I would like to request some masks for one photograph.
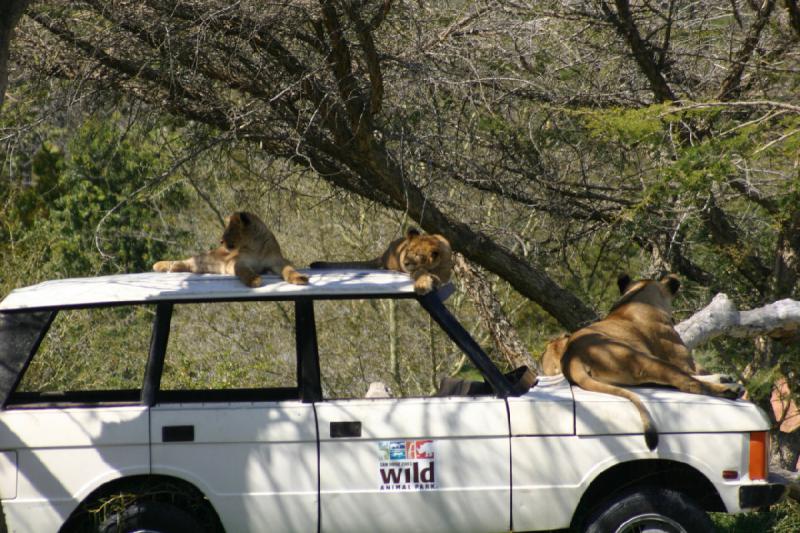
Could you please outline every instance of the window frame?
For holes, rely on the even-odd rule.
[[[422,295],[412,293],[391,295],[366,293],[355,295],[329,296],[293,296],[270,295],[263,298],[227,298],[162,300],[155,302],[116,302],[112,304],[84,305],[45,309],[36,309],[36,313],[49,312],[50,316],[17,375],[15,383],[4,399],[1,408],[45,407],[66,405],[91,407],[131,403],[150,407],[161,403],[184,402],[221,402],[298,400],[304,403],[323,401],[314,306],[316,300],[415,299],[471,361],[481,373],[498,398],[519,395],[510,382],[491,361],[484,351],[446,307],[443,301],[453,293],[453,286],[448,284],[440,290]],[[171,320],[175,304],[234,302],[255,302],[259,301],[278,301],[293,302],[295,310],[295,349],[297,365],[297,386],[281,388],[186,390],[161,390],[160,385],[171,326]],[[63,393],[21,393],[16,390],[58,312],[64,310],[155,304],[156,311],[151,330],[150,346],[140,389],[81,391],[67,391]],[[27,313],[32,311],[19,311],[8,314]]]

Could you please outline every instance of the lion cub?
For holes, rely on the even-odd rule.
[[[354,262],[315,262],[311,264],[311,268],[371,268],[392,270],[407,273],[414,279],[414,290],[419,294],[425,294],[448,282],[451,276],[453,265],[452,251],[449,242],[442,236],[438,234],[423,235],[416,228],[410,228],[404,237],[391,242],[385,252],[379,257],[368,261]]]
[[[595,322],[569,335],[563,335],[549,342],[542,357],[543,374],[551,375],[562,371],[568,381],[586,390],[611,394],[625,398],[632,402],[638,411],[643,424],[646,444],[652,450],[658,445],[658,431],[650,413],[635,393],[618,385],[631,386],[649,384],[670,385],[684,392],[732,398],[738,397],[744,391],[740,384],[732,383],[721,383],[710,381],[711,377],[698,376],[694,360],[673,326],[671,302],[681,283],[673,274],[658,280],[642,280],[634,282],[625,274],[617,279],[621,296],[604,319]]]
[[[248,287],[259,287],[262,282],[260,274],[269,271],[281,275],[285,281],[295,284],[308,284],[308,278],[297,272],[283,256],[277,240],[261,219],[253,213],[245,212],[235,212],[227,218],[225,227],[219,247],[206,253],[197,255],[184,260],[172,261],[160,261],[154,264],[153,270],[160,272],[183,272],[229,274],[234,274]]]

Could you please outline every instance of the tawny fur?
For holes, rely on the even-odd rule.
[[[354,268],[385,269],[408,273],[414,280],[414,288],[417,293],[424,294],[436,289],[450,280],[453,267],[452,251],[449,242],[443,236],[436,234],[423,235],[418,230],[410,228],[404,237],[391,242],[386,251],[379,257],[368,261],[348,262],[315,262],[311,264],[311,268]]]
[[[193,256],[187,259],[174,261],[160,261],[154,264],[153,270],[160,272],[186,272],[236,275],[246,286],[259,287],[262,282],[260,274],[270,272],[280,275],[285,281],[295,284],[308,284],[308,278],[297,272],[294,268],[283,256],[276,238],[259,217],[250,212],[235,212],[227,218],[226,225],[219,247],[206,253]]]
[[[554,376],[562,373],[561,365],[561,361],[570,335],[563,334],[558,337],[550,340],[545,347],[545,350],[541,358],[542,374],[548,376]]]
[[[658,445],[658,431],[650,413],[635,393],[618,385],[630,386],[648,384],[670,385],[685,392],[732,398],[737,397],[744,391],[739,384],[711,382],[698,379],[696,366],[688,350],[673,327],[671,302],[681,283],[675,276],[669,275],[658,281],[652,280],[631,281],[628,275],[619,277],[618,283],[622,296],[605,318],[577,331],[569,336],[562,336],[551,341],[546,348],[542,360],[544,374],[556,374],[560,370],[570,382],[586,390],[613,394],[628,399],[637,408],[643,424],[646,443],[651,450]]]

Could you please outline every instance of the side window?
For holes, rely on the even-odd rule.
[[[154,313],[154,308],[150,306],[123,306],[117,307],[65,310],[58,312],[37,353],[33,358],[16,391],[31,393],[51,393],[73,391],[141,390],[147,360]]]
[[[196,390],[290,388],[297,388],[297,363],[295,341],[294,306],[291,302],[217,302],[204,304],[176,304],[173,309],[170,332],[160,390]]]
[[[315,301],[315,311],[323,395],[325,399],[345,398],[381,397],[381,387],[377,384],[369,395],[370,383],[379,382],[387,387],[389,396],[394,398],[445,395],[441,388],[443,380],[453,377],[482,380],[479,374],[471,368],[469,360],[432,319],[416,300],[370,300]]]

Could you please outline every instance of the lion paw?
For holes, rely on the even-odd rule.
[[[245,282],[245,284],[252,288],[257,288],[261,286],[262,284],[262,279],[260,276],[256,276]]]
[[[736,382],[731,376],[724,374],[701,374],[692,376],[696,379],[707,383],[726,384],[731,384]]]
[[[185,262],[181,261],[160,261],[155,263],[152,270],[159,272],[190,272],[191,268]]]
[[[724,384],[720,384],[724,387],[722,395],[727,398],[732,399],[736,399],[741,397],[745,392],[744,386],[738,383],[726,383]]]
[[[153,266],[153,270],[157,272],[169,272],[170,270],[171,265],[172,261],[157,261]]]
[[[436,289],[436,283],[434,277],[429,274],[426,274],[419,277],[415,280],[414,287],[414,291],[418,294],[423,295],[428,293]]]
[[[306,276],[297,272],[294,272],[288,276],[288,278],[286,281],[292,284],[305,285],[309,283],[309,278]]]

